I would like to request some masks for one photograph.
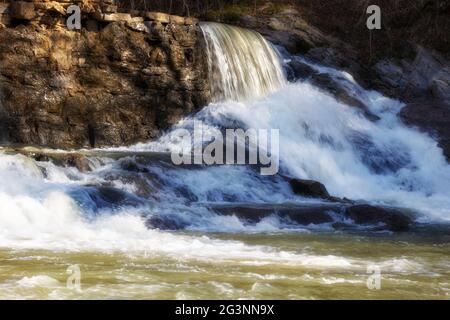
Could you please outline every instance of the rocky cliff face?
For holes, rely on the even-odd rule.
[[[198,23],[193,19],[148,12],[120,13],[111,1],[12,1],[0,4],[0,135],[3,142],[42,145],[61,148],[93,147],[129,144],[154,138],[176,121],[208,103],[210,94],[207,79],[207,68],[204,43]],[[75,3],[82,8],[82,30],[69,31],[66,26],[66,7]]]

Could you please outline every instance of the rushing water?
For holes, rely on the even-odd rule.
[[[202,28],[207,44],[210,71],[210,81],[212,84],[212,90],[215,101],[241,101],[264,96],[282,87],[286,82],[281,63],[278,54],[271,44],[264,39],[259,33],[231,26],[215,23],[204,23]]]
[[[402,103],[363,89],[347,73],[311,64],[319,72],[328,74],[345,86],[350,94],[359,97],[380,120],[375,122],[369,120],[358,110],[343,104],[306,82],[286,83],[283,71],[283,62],[275,48],[255,32],[217,24],[202,24],[207,41],[216,101],[191,118],[186,118],[174,127],[192,130],[194,121],[201,121],[208,130],[231,128],[281,129],[279,155],[282,175],[323,181],[332,195],[411,209],[416,214],[417,226],[412,232],[397,235],[360,228],[348,232],[336,231],[331,223],[301,225],[278,215],[276,210],[257,221],[217,213],[216,206],[230,206],[236,210],[249,205],[294,207],[320,205],[324,202],[295,196],[282,176],[266,177],[250,166],[174,166],[167,152],[185,150],[178,137],[169,132],[157,141],[109,150],[79,151],[88,157],[91,171],[83,171],[15,154],[8,148],[0,152],[0,298],[334,298],[448,298],[450,293],[449,223],[450,219],[450,168],[436,142],[430,137],[402,125],[396,115],[402,107]],[[67,267],[74,264],[80,265],[82,293],[66,288]],[[367,290],[367,267],[374,264],[380,267],[383,277],[381,290]],[[57,156],[65,152],[51,151]]]

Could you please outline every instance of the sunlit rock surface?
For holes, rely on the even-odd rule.
[[[207,66],[204,41],[196,20],[156,13],[143,13],[138,18],[128,13],[117,13],[114,6],[102,7],[95,1],[83,1],[79,3],[82,9],[82,30],[70,31],[66,26],[65,8],[71,3],[63,1],[41,2],[25,2],[15,1],[10,7],[0,3],[2,17],[0,27],[0,87],[1,121],[5,124],[0,132],[2,141],[65,148],[96,147],[108,145],[123,145],[156,138],[164,130],[184,116],[197,110],[209,102],[209,88],[207,84]]]

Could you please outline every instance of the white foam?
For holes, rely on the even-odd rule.
[[[21,287],[34,287],[51,288],[55,288],[60,286],[61,285],[59,281],[53,278],[46,275],[37,275],[39,276],[24,277],[16,282],[17,285]]]
[[[212,104],[201,113],[201,118],[220,125],[230,119],[236,120],[251,128],[269,128],[280,129],[280,157],[282,167],[296,177],[318,180],[324,182],[331,193],[338,196],[379,202],[412,208],[427,214],[430,219],[450,220],[450,169],[441,150],[435,141],[428,136],[405,126],[395,116],[401,105],[396,101],[388,99],[374,93],[366,93],[373,109],[382,119],[375,123],[368,120],[355,109],[342,104],[307,83],[299,83],[289,85],[265,98],[246,103],[226,103]],[[376,173],[371,167],[370,161],[386,171]],[[360,147],[355,139],[365,139]],[[394,167],[390,172],[386,167],[386,163]],[[372,150],[362,149],[370,143]],[[208,177],[208,168],[203,176]],[[368,151],[374,151],[375,155],[370,155]]]

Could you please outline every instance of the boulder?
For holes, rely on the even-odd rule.
[[[298,195],[309,197],[328,199],[330,198],[330,194],[328,192],[326,188],[322,183],[312,180],[291,179],[289,182],[294,193]]]

